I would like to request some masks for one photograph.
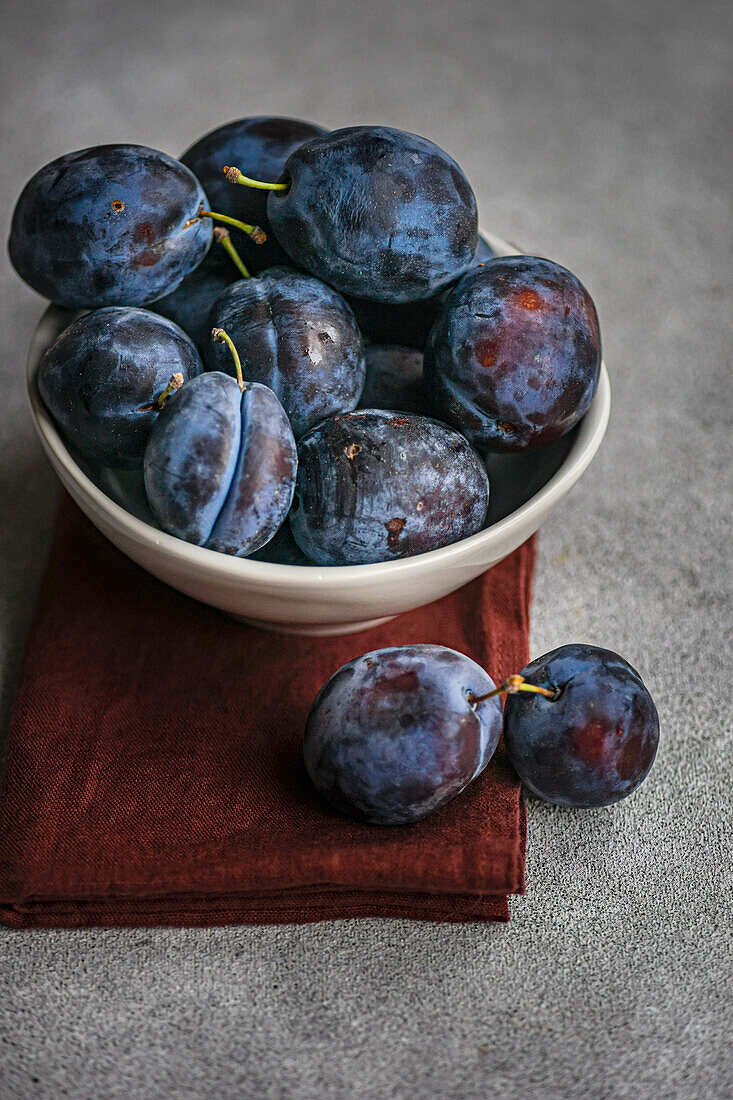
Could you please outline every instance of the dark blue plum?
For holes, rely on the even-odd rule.
[[[366,347],[366,378],[359,405],[363,408],[373,409],[394,410],[422,415],[427,411],[423,383],[423,355],[414,348],[377,344]]]
[[[233,185],[225,180],[223,166],[236,166],[247,176],[258,180],[275,181],[279,179],[289,156],[304,142],[327,132],[323,127],[302,120],[270,116],[260,116],[240,119],[221,126],[202,137],[182,155],[181,160],[198,178],[215,210],[224,214],[263,228],[267,234],[267,241],[262,245],[257,245],[244,235],[237,235],[236,246],[250,272],[257,273],[270,266],[291,262],[274,237],[266,212],[268,191]]]
[[[486,672],[467,656],[438,645],[410,645],[373,651],[350,662],[335,673],[317,695],[308,717],[304,741],[304,756],[307,772],[319,792],[342,812],[356,819],[382,825],[407,824],[423,819],[457,796],[488,765],[501,735],[502,711],[497,697],[472,705],[471,696],[489,693],[495,685]]]
[[[497,258],[467,274],[451,293],[430,333],[425,352],[425,385],[432,414],[462,432],[476,448],[492,451],[517,451],[551,442],[567,433],[587,412],[597,389],[601,362],[601,342],[597,315],[591,296],[574,275],[553,262],[535,257],[518,256]]]
[[[149,434],[159,414],[158,410],[150,407],[166,388],[173,375],[181,374],[183,383],[201,374],[204,366],[190,338],[173,322],[141,308],[107,307],[84,315],[67,327],[43,355],[37,377],[40,393],[55,422],[68,441],[86,457],[105,466],[133,468],[141,465]]]
[[[188,168],[162,152],[135,145],[104,145],[61,156],[38,171],[23,189],[13,215],[9,243],[10,258],[19,275],[35,290],[55,303],[71,308],[145,304],[168,294],[202,261],[212,241],[212,221],[195,217],[207,201],[200,184]]]
[[[531,662],[521,673],[528,683],[554,691],[556,698],[522,692],[509,696],[505,706],[504,731],[507,752],[522,782],[539,797],[560,805],[584,808],[610,805],[632,793],[645,778],[653,762],[659,741],[659,721],[654,703],[637,672],[615,652],[588,645],[574,644],[562,646]]]
[[[350,308],[339,294],[312,276],[284,267],[274,267],[258,277],[234,282],[215,303],[209,317],[211,326],[226,329],[241,356],[244,378],[269,386],[277,395],[290,419],[296,439],[329,415],[355,409],[362,391],[365,375],[364,347],[360,331]],[[227,347],[210,341],[205,357],[209,368],[231,371],[234,367]]]
[[[274,393],[262,385],[246,384],[242,392],[234,379],[221,372],[209,372],[194,380],[168,401],[151,433],[144,460],[145,487],[151,510],[164,530],[186,541],[235,556],[247,556],[266,544],[284,522],[292,500],[297,464],[296,445],[286,416]]]
[[[295,262],[344,293],[377,301],[400,302],[429,297],[470,268],[477,246],[477,212],[475,196],[462,170],[442,149],[426,139],[390,127],[348,127],[308,141],[288,157],[282,177],[289,189],[270,193],[267,206],[270,222],[281,245]]]
[[[432,550],[477,533],[485,523],[489,496],[488,476],[481,461],[462,436],[429,418],[377,410],[365,410],[325,420],[299,441],[299,470],[290,524],[296,541],[308,558],[321,565],[363,564],[391,560]]]
[[[347,299],[353,310],[365,339],[378,344],[394,344],[415,348],[420,351],[424,349],[430,330],[437,319],[450,290],[450,286],[427,298],[401,303],[386,303],[351,297]],[[472,267],[485,263],[496,255],[487,241],[480,234]]]

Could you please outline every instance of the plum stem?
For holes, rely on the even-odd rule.
[[[228,230],[220,226],[216,226],[213,232],[214,238],[224,249],[244,279],[248,279],[251,277],[249,272],[238,253],[232,241]]]
[[[290,183],[274,183],[259,181],[246,176],[241,172],[239,168],[232,166],[224,166],[223,172],[227,179],[231,183],[238,184],[257,189],[281,192],[289,190]]]
[[[139,407],[137,411],[160,411],[164,406],[171,395],[183,386],[184,382],[183,374],[179,372],[175,372],[171,377],[165,389],[150,403]]]
[[[247,234],[257,244],[263,244],[267,238],[265,233],[260,227],[246,223],[226,215],[211,211],[201,208],[195,216],[185,223],[183,228],[186,228],[203,218],[207,218],[225,223],[239,229]]]
[[[241,362],[238,352],[233,342],[224,329],[218,328],[213,328],[211,335],[216,342],[227,344],[234,360],[238,384],[241,392],[244,392],[244,383]]]
[[[554,701],[558,696],[558,692],[543,687],[528,683],[520,674],[514,674],[505,680],[494,690],[479,696],[469,692],[468,696],[469,704],[472,706],[501,694],[516,694],[522,691],[540,694]]]

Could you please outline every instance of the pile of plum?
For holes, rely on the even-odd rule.
[[[180,159],[135,145],[105,145],[62,156],[39,170],[26,185],[14,210],[9,245],[11,260],[23,279],[53,303],[83,311],[44,354],[37,377],[42,398],[62,433],[81,455],[102,466],[141,469],[151,510],[165,532],[219,552],[292,564],[347,565],[391,560],[448,545],[482,530],[487,521],[490,455],[542,447],[570,431],[586,412],[596,392],[602,356],[594,302],[575,276],[550,260],[525,256],[498,258],[478,233],[476,198],[462,170],[443,150],[424,138],[389,127],[361,126],[332,131],[293,119],[262,117],[227,123],[196,142]]]

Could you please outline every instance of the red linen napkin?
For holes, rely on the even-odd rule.
[[[0,807],[0,921],[19,928],[303,922],[344,917],[393,916],[436,921],[508,920],[507,894],[524,891],[525,816],[519,785],[500,748],[483,775],[453,802],[420,823],[403,828],[360,825],[337,814],[313,790],[302,765],[301,742],[306,715],[318,688],[348,659],[377,647],[414,642],[441,643],[472,656],[498,680],[526,664],[533,543],[526,544],[494,569],[451,596],[367,632],[331,638],[287,637],[247,627],[170,589],[121,556],[67,499],[62,507],[15,700]]]

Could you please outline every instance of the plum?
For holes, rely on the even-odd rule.
[[[560,265],[536,256],[498,257],[466,274],[452,291],[430,333],[425,352],[425,384],[431,413],[463,433],[475,447],[489,451],[517,451],[551,442],[567,433],[586,413],[595,395],[601,366],[601,342],[597,315],[591,296],[575,276]]]
[[[470,268],[477,246],[477,212],[475,196],[462,170],[442,149],[424,138],[389,127],[359,126],[341,129],[305,142],[286,159],[281,182],[275,185],[267,201],[267,213],[275,235],[291,259],[343,293],[385,302],[400,302],[429,297]],[[248,182],[233,168],[228,178],[238,182]]]
[[[9,241],[10,258],[18,274],[38,293],[58,304],[69,308],[142,305],[168,294],[202,261],[212,241],[212,222],[197,216],[207,201],[199,182],[187,167],[166,154],[146,147],[125,144],[99,146],[64,155],[41,168],[25,186],[14,210]]]
[[[161,397],[173,375],[180,375],[181,384],[201,374],[204,366],[190,338],[173,322],[142,308],[106,307],[83,315],[65,329],[42,356],[37,375],[39,391],[54,420],[67,439],[86,457],[105,466],[135,468],[141,465],[149,434],[159,414]]]
[[[299,473],[290,521],[294,538],[308,558],[319,564],[358,564],[387,561],[428,551],[457,541],[480,531],[486,519],[490,486],[484,465],[463,436],[435,421],[421,416],[376,410],[365,410],[326,419],[299,441]]]
[[[327,130],[315,124],[297,119],[269,116],[259,116],[239,119],[220,126],[197,141],[181,156],[181,162],[190,168],[202,185],[211,203],[222,213],[263,228],[267,235],[267,241],[258,247],[246,238],[238,242],[247,267],[255,274],[275,264],[289,264],[290,260],[273,235],[266,214],[267,190],[231,187],[221,171],[225,165],[237,164],[246,175],[266,180],[280,178],[288,157],[305,141],[325,134]]]
[[[486,767],[496,748],[502,728],[502,709],[497,697],[474,704],[471,697],[491,692],[495,685],[487,673],[469,658],[444,646],[417,644],[378,650],[356,658],[338,670],[318,693],[308,716],[304,740],[304,763],[317,790],[340,811],[359,820],[386,825],[411,823],[428,816],[459,794]]]
[[[527,685],[544,689],[547,695],[522,691],[509,695],[505,706],[504,731],[506,748],[511,761],[523,783],[540,798],[560,805],[585,808],[610,805],[632,793],[646,777],[653,763],[659,740],[659,720],[654,703],[639,674],[617,653],[586,644],[568,644],[533,660],[520,674]]]
[[[314,277],[286,267],[274,267],[255,278],[236,281],[215,302],[209,317],[211,325],[225,329],[231,336],[242,359],[244,378],[269,386],[276,393],[290,419],[296,440],[322,420],[333,414],[355,409],[362,391],[365,375],[364,343],[352,312],[340,295]],[[211,344],[206,354],[207,366],[211,369],[231,370],[231,359],[221,344]]]
[[[283,524],[291,504],[297,467],[297,450],[290,424],[275,394],[269,388],[255,383],[245,383],[217,370],[201,375],[168,400],[150,436],[144,459],[145,489],[152,512],[164,530],[194,544],[236,556],[248,556],[266,544]]]
[[[363,408],[395,410],[423,415],[427,411],[423,383],[423,355],[415,349],[391,345],[374,345],[366,346],[366,377],[359,406]]]
[[[423,351],[431,328],[439,315],[450,289],[451,283],[448,288],[443,289],[430,297],[409,302],[397,303],[378,302],[352,297],[347,298],[365,338],[377,344],[402,345]],[[495,254],[486,240],[480,235],[471,268],[475,267],[493,258]]]

